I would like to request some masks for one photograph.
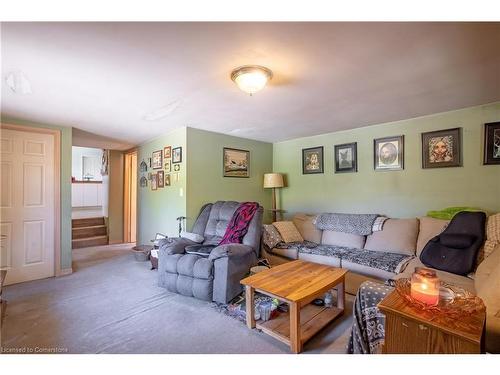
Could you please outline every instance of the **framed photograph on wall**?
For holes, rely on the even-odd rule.
[[[161,169],[163,166],[163,156],[162,158],[163,151],[161,150],[157,150],[159,151],[154,151],[152,154],[152,168],[155,169]]]
[[[169,159],[171,158],[171,154],[172,150],[171,146],[167,146],[165,147],[164,148],[164,157],[165,159]]]
[[[484,159],[483,164],[487,165],[491,165],[500,164],[500,122],[494,122],[485,124],[484,152]]]
[[[182,147],[177,147],[172,150],[172,163],[181,163],[182,161]]]
[[[163,188],[164,186],[164,171],[158,171],[157,174],[157,184],[158,188]]]
[[[171,184],[171,176],[170,174],[166,174],[165,177],[165,186],[170,186]]]
[[[393,170],[404,170],[404,135],[399,136],[396,136],[374,139],[374,168],[376,171]]]
[[[169,159],[165,160],[164,165],[165,173],[170,173],[171,171],[171,161],[172,160]]]
[[[461,128],[449,129],[422,133],[422,168],[426,169],[431,168],[456,167],[461,166]]]
[[[334,145],[335,173],[340,173],[357,172],[357,144],[356,142],[350,143],[338,145]]]
[[[247,178],[249,177],[250,151],[246,150],[236,149],[224,147],[223,150],[223,177],[236,177]]]
[[[317,147],[302,149],[302,162],[303,174],[309,174],[324,173],[323,150],[323,146],[319,146]]]
[[[151,190],[157,190],[157,174],[155,173],[153,173],[151,177]]]

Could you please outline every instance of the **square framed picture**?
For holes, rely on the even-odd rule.
[[[151,190],[157,190],[157,174],[155,173],[153,173],[151,177]]]
[[[171,158],[172,148],[171,146],[168,146],[164,147],[164,157],[165,159],[169,159]]]
[[[500,164],[500,122],[493,123],[489,123],[485,124],[484,154],[484,159],[483,164],[487,165],[491,165]]]
[[[422,133],[422,168],[426,169],[431,168],[456,167],[461,166],[461,128],[453,128],[444,130]]]
[[[175,172],[179,172],[181,168],[180,165],[181,164],[175,164],[174,166],[174,170]]]
[[[157,184],[158,188],[163,188],[164,186],[164,171],[158,171],[157,174]]]
[[[357,172],[357,143],[355,142],[353,143],[343,144],[334,146],[335,173],[340,173]]]
[[[171,184],[171,176],[170,174],[166,174],[165,177],[165,186],[170,186]]]
[[[393,170],[400,170],[404,169],[404,135],[396,136],[374,139],[374,168],[376,171]]]
[[[302,162],[303,174],[309,174],[324,173],[323,148],[323,146],[319,146],[317,147],[302,149]]]
[[[236,149],[223,147],[223,177],[234,177],[247,178],[249,177],[250,151],[246,150]]]
[[[172,149],[172,163],[181,163],[182,161],[182,147],[179,147]]]
[[[170,173],[172,168],[171,167],[172,163],[171,165],[171,160],[169,159],[167,160],[165,160],[164,165],[165,173]]]
[[[152,168],[155,169],[161,169],[163,165],[163,159],[162,154],[163,154],[162,150],[157,150],[159,151],[154,151],[152,154]]]

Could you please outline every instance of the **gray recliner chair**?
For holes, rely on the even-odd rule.
[[[160,242],[159,261],[158,265],[159,277],[159,286],[166,288],[170,291],[204,300],[226,303],[243,291],[240,282],[248,273],[250,268],[257,263],[260,249],[263,208],[259,207],[249,225],[247,233],[244,237],[241,244],[228,244],[214,247],[208,257],[185,253],[186,246],[197,244],[186,238],[167,239]],[[191,231],[204,237],[203,245],[217,245],[221,240],[231,219],[240,203],[232,201],[220,201],[204,205]]]

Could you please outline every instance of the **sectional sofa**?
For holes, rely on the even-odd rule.
[[[265,245],[262,246],[262,255],[272,264],[280,264],[291,260],[298,259],[345,268],[350,271],[346,276],[346,292],[354,295],[362,282],[369,280],[381,282],[391,279],[410,277],[416,266],[424,266],[419,259],[420,253],[429,240],[443,231],[449,221],[427,217],[403,219],[387,219],[382,230],[367,236],[362,236],[339,232],[318,230],[313,223],[315,215],[296,214],[292,220],[305,242],[301,243],[280,244],[271,249]],[[497,244],[485,260],[481,252],[478,257],[478,263],[475,273],[463,276],[437,270],[438,277],[445,282],[459,286],[480,296],[485,303],[487,310],[486,333],[486,349],[491,352],[500,353],[500,244]],[[355,254],[367,253],[374,259],[387,259],[388,253],[406,256],[399,266],[390,269],[378,261],[371,262],[361,261],[355,256],[340,256],[327,250],[332,247],[351,248]]]

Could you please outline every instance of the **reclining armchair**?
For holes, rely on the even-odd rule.
[[[263,208],[259,207],[249,224],[247,232],[243,239],[241,244],[226,244],[214,247],[207,256],[185,253],[186,247],[198,243],[186,238],[167,239],[160,242],[159,261],[158,267],[159,275],[159,286],[163,287],[172,292],[208,301],[227,303],[242,291],[240,280],[248,274],[250,268],[257,263],[260,249]],[[203,206],[191,232],[203,237],[203,245],[218,245],[224,235],[230,220],[240,203],[232,201],[217,201]]]

